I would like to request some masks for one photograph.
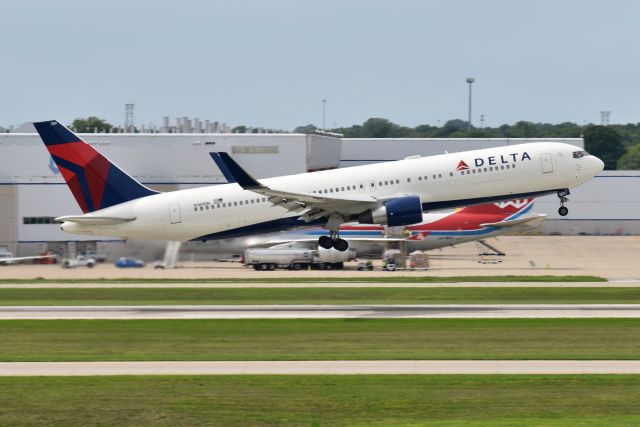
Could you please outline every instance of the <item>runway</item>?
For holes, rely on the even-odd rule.
[[[125,306],[8,306],[0,307],[0,319],[6,320],[13,319],[327,319],[366,318],[640,318],[640,304],[498,304],[488,305],[476,304],[458,305],[165,305]]]
[[[507,361],[483,360],[479,361],[457,360],[450,361],[436,360],[384,360],[380,361],[204,361],[182,362],[175,361],[133,362],[6,362],[0,363],[0,376],[71,376],[110,375],[300,375],[411,374],[640,374],[640,361],[589,361],[561,360]]]

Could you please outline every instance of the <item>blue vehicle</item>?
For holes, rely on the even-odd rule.
[[[135,258],[127,257],[121,257],[115,262],[115,266],[119,268],[141,268],[145,266],[145,262],[141,260]]]

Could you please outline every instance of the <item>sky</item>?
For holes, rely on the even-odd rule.
[[[135,103],[135,124],[160,124],[163,117],[196,117],[240,125],[290,130],[302,124],[322,125],[322,100],[326,98],[326,127],[358,125],[371,117],[383,117],[401,125],[442,124],[447,120],[467,117],[468,87],[465,77],[474,77],[472,123],[479,126],[482,113],[485,127],[520,121],[599,123],[601,110],[611,110],[611,123],[640,122],[640,24],[640,2],[628,0],[597,1],[589,0],[320,0],[109,0],[3,0],[0,4],[0,126],[18,125],[24,122],[55,119],[68,124],[76,117],[98,116],[116,125],[124,123],[124,104]]]

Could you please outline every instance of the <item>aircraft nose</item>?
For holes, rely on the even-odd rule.
[[[597,175],[604,170],[604,162],[600,159],[594,156],[593,155],[594,161],[594,169],[595,175]]]

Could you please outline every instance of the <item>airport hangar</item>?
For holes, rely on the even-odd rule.
[[[225,179],[207,153],[215,151],[229,152],[238,162],[255,176],[261,178],[401,159],[413,155],[426,156],[529,142],[548,141],[564,142],[583,147],[583,139],[428,139],[416,138],[388,139],[347,139],[334,134],[245,134],[151,133],[147,134],[101,133],[80,136],[141,182],[159,191],[167,191],[226,183]],[[81,214],[80,210],[37,134],[33,133],[0,133],[0,251],[8,251],[21,256],[38,254],[48,250],[64,256],[87,252],[107,254],[110,259],[124,255],[133,255],[149,259],[161,259],[165,248],[160,242],[122,241],[63,233],[53,219],[59,215]],[[559,203],[555,195],[539,198],[534,211],[549,215],[538,232],[542,234],[640,235],[640,171],[605,171],[599,176],[573,191],[568,206],[571,213],[564,219],[556,214]]]

